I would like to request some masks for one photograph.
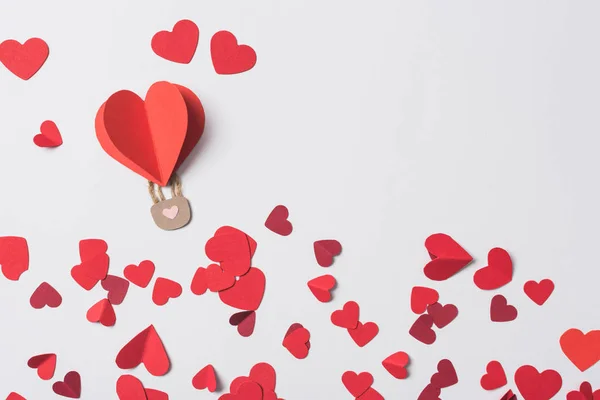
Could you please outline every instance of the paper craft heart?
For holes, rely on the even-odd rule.
[[[255,327],[256,317],[256,311],[241,311],[243,312],[236,313],[231,316],[229,320],[229,323],[234,326],[237,326],[237,330],[239,334],[243,337],[247,337],[251,336],[253,332]]]
[[[512,391],[512,390],[509,389],[503,396],[500,400],[517,400],[517,398]]]
[[[43,122],[40,127],[40,133],[36,135],[33,139],[34,143],[39,147],[49,148],[60,146],[63,142],[62,137],[58,128],[54,122],[49,120]]]
[[[317,262],[320,266],[324,267],[328,267],[332,265],[334,260],[334,257],[340,254],[342,250],[341,244],[336,240],[321,240],[314,242],[314,251]]]
[[[493,390],[504,386],[507,384],[507,380],[505,372],[501,364],[497,361],[490,361],[486,367],[486,374],[482,376],[480,381],[481,387],[485,390]]]
[[[423,390],[417,399],[418,400],[441,400],[439,397],[441,393],[441,389],[437,388],[433,385],[429,384]]]
[[[356,398],[360,397],[364,393],[372,386],[373,382],[373,376],[368,372],[361,372],[359,375],[352,371],[345,371],[342,376],[342,382],[348,391]]]
[[[446,280],[457,273],[469,264],[473,259],[456,241],[446,234],[438,233],[428,237],[425,242],[425,246],[432,260],[424,268],[424,274],[430,279],[437,281]]]
[[[146,392],[142,383],[139,379],[131,375],[123,375],[118,378],[116,385],[116,390],[119,400],[147,400]]]
[[[213,65],[216,73],[224,75],[241,73],[250,70],[255,66],[257,59],[254,49],[246,45],[238,45],[237,39],[231,32],[225,31],[219,31],[213,35],[210,46]]]
[[[212,264],[207,267],[206,272],[206,278],[208,289],[213,292],[218,292],[232,287],[236,283],[235,276],[230,273],[226,271],[222,270],[220,266],[216,264]]]
[[[235,394],[231,395],[231,400],[263,400],[263,391],[261,387],[258,383],[250,381],[252,382],[246,382],[241,385],[238,390]]]
[[[162,212],[163,216],[164,216],[167,218],[172,220],[176,218],[178,214],[179,210],[180,209],[176,206],[171,206],[173,207],[163,209]]]
[[[307,357],[309,351],[309,347],[310,333],[306,328],[300,326],[285,336],[283,340],[283,345],[292,355],[298,359],[303,359]]]
[[[515,383],[524,400],[549,400],[558,393],[562,386],[562,379],[559,373],[553,370],[546,370],[541,373],[534,367],[529,365],[525,365],[517,369],[514,377]]]
[[[267,218],[265,225],[271,231],[282,236],[287,236],[292,233],[293,228],[292,225],[288,219],[289,215],[289,212],[286,206],[281,205],[277,205],[271,212]]]
[[[171,176],[189,155],[202,135],[205,123],[205,115],[201,102],[195,94],[185,87],[162,81],[155,83],[150,87],[144,101],[132,91],[123,90],[115,93],[101,106],[97,114],[95,124],[97,138],[105,152],[123,165],[145,178],[161,186],[167,185]]]
[[[86,270],[82,263],[73,267],[70,272],[72,277],[76,282],[78,284],[83,288],[88,291],[92,289],[97,284],[99,280],[92,278],[88,275]]]
[[[220,263],[221,268],[226,271],[235,276],[241,276],[247,273],[251,265],[251,259],[257,244],[243,232],[234,228],[226,229],[220,228],[212,238],[208,240],[205,246],[205,252],[208,258],[215,262]],[[252,248],[252,241],[254,244],[254,251]]]
[[[168,394],[158,390],[147,388],[149,389],[145,389],[147,398],[147,400],[169,400],[169,398]]]
[[[195,53],[197,47],[199,36],[199,30],[196,24],[189,20],[180,20],[174,26],[172,32],[166,31],[160,31],[154,35],[151,42],[151,46],[155,54],[165,59],[178,63],[186,64],[190,63]]]
[[[423,343],[428,345],[433,344],[436,340],[436,334],[432,328],[434,321],[432,317],[428,314],[424,314],[419,316],[415,322],[414,322],[409,331],[409,334],[419,341]]]
[[[119,368],[124,369],[131,369],[136,367],[142,362],[150,374],[154,376],[162,376],[166,374],[170,368],[170,361],[159,336],[153,325],[151,325],[137,335],[121,349],[116,358],[116,363]]]
[[[560,345],[563,352],[572,363],[582,372],[590,368],[600,360],[600,330],[593,330],[585,334],[581,331],[577,329],[569,329],[560,337]]]
[[[503,248],[492,248],[488,254],[488,266],[478,270],[474,276],[474,281],[477,287],[483,290],[492,290],[497,289],[505,285],[511,281],[513,272],[512,262],[509,254]]]
[[[405,379],[408,374],[406,368],[409,362],[409,357],[407,353],[400,351],[389,356],[383,360],[382,364],[385,369],[393,376],[397,379]]]
[[[87,312],[86,317],[88,321],[94,323],[98,322],[105,326],[109,327],[114,325],[116,321],[116,317],[113,306],[108,299],[102,299],[91,307]]]
[[[41,355],[33,356],[28,360],[27,364],[29,368],[37,369],[37,373],[39,377],[43,380],[49,380],[53,378],[56,366],[56,362],[57,358],[56,354],[43,354]]]
[[[81,393],[81,379],[79,374],[75,371],[69,371],[65,376],[63,381],[58,381],[53,384],[52,388],[55,393],[64,397],[73,398],[79,398]]]
[[[170,299],[174,298],[178,298],[182,293],[182,288],[180,284],[176,282],[166,278],[158,277],[155,282],[152,294],[152,299],[155,304],[161,306],[165,305]]]
[[[331,275],[324,275],[313,279],[308,282],[308,286],[310,290],[317,299],[321,302],[328,302],[331,300],[332,296],[330,291],[336,286],[336,279]]]
[[[209,364],[203,368],[193,377],[192,382],[193,387],[199,390],[207,389],[210,392],[215,392],[217,387],[216,374],[213,366]]]
[[[458,314],[458,310],[456,306],[452,304],[448,304],[443,306],[439,303],[435,303],[427,306],[427,313],[432,317],[435,324],[437,328],[441,329],[449,324],[456,318]]]
[[[233,287],[219,292],[219,296],[222,301],[229,306],[243,310],[252,311],[257,310],[263,298],[265,287],[265,277],[263,273],[260,269],[252,267],[247,273],[239,278]]]
[[[155,270],[155,266],[153,262],[148,260],[144,260],[137,266],[133,264],[126,267],[123,272],[126,279],[137,286],[144,288],[148,286],[153,276]]]
[[[433,375],[430,380],[430,383],[434,386],[441,389],[452,386],[458,382],[458,377],[455,369],[451,361],[447,359],[443,359],[438,363],[437,368],[438,372]]]
[[[26,400],[25,398],[17,393],[13,392],[11,392],[6,399],[7,400]]]
[[[369,388],[369,389],[358,398],[358,400],[384,400],[384,397],[372,387]]]
[[[334,311],[331,315],[331,322],[336,326],[348,329],[356,329],[358,325],[359,321],[359,307],[357,303],[353,301],[347,301],[344,305],[342,310],[338,310]]]
[[[46,306],[53,308],[60,306],[62,302],[62,297],[51,285],[46,282],[42,282],[38,287],[33,293],[30,298],[30,304],[34,309],[40,309]]]
[[[100,254],[88,260],[82,262],[79,267],[82,273],[93,280],[98,281],[105,279],[108,273],[109,265],[109,255],[105,254]]]
[[[542,279],[539,283],[533,280],[529,281],[524,284],[524,291],[527,296],[538,305],[543,305],[553,292],[554,288],[554,283],[549,279]]]
[[[512,321],[517,318],[518,313],[516,308],[512,305],[508,305],[507,300],[504,296],[499,294],[493,297],[491,302],[490,311],[491,320],[494,322],[507,322]]]
[[[79,253],[81,262],[89,261],[99,255],[106,253],[108,249],[108,245],[104,240],[100,239],[84,239],[79,242]]]
[[[572,391],[567,394],[567,400],[600,400],[600,389],[594,392],[590,383],[586,381],[582,382],[578,391],[576,390]]]
[[[0,60],[8,70],[21,79],[27,80],[37,73],[47,59],[49,54],[49,48],[45,41],[39,38],[32,38],[27,40],[23,45],[14,40],[6,40],[0,44]]]
[[[107,291],[107,298],[112,305],[120,305],[124,300],[128,291],[129,285],[129,280],[117,276],[111,275],[107,275],[107,277],[101,282],[101,286]]]
[[[376,337],[379,331],[378,325],[373,322],[368,322],[364,324],[359,321],[357,327],[354,329],[347,329],[350,335],[354,341],[359,347],[363,347]]]
[[[262,387],[265,392],[274,392],[276,387],[276,373],[274,369],[270,364],[262,362],[254,365],[251,369],[249,374],[249,378],[253,381],[257,383]]]
[[[206,272],[208,271],[203,267],[199,267],[196,271],[192,279],[191,283],[190,288],[193,294],[198,295],[203,295],[208,289],[208,284]]]
[[[411,295],[411,309],[414,313],[419,314],[423,314],[426,310],[428,305],[436,303],[439,299],[439,295],[437,291],[430,288],[417,286],[412,288]]]
[[[28,245],[26,239],[21,237],[7,236],[3,237],[0,237],[0,259],[1,271],[6,278],[13,281],[17,281],[24,272],[28,270],[29,264],[29,256]]]

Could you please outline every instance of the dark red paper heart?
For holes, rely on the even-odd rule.
[[[341,253],[342,247],[339,241],[330,239],[332,240],[323,240],[315,241],[313,246],[316,259],[318,264],[323,267],[328,267],[332,265],[335,257]]]
[[[436,388],[434,385],[428,384],[423,390],[420,394],[417,400],[441,400],[439,397],[441,393],[441,389],[440,388]]]
[[[442,305],[439,303],[435,303],[427,306],[427,313],[432,317],[435,324],[437,328],[441,329],[449,324],[456,318],[458,314],[458,310],[456,306],[452,304]]]
[[[116,305],[120,305],[124,300],[128,291],[129,285],[129,281],[123,278],[116,276],[112,275],[108,275],[101,283],[102,287],[107,291],[107,298],[111,304]]]
[[[231,316],[229,320],[229,323],[234,326],[237,326],[237,330],[239,334],[243,337],[247,337],[251,336],[253,332],[255,327],[256,315],[256,311],[241,311],[243,312],[236,313]]]
[[[438,372],[437,372],[431,377],[430,382],[434,387],[442,389],[453,385],[458,383],[458,377],[456,373],[455,369],[451,361],[447,359],[443,359],[438,363],[437,368]]]
[[[282,205],[277,205],[271,212],[267,218],[265,222],[265,227],[266,227],[273,232],[282,236],[287,236],[292,233],[293,229],[292,225],[288,219],[289,215],[288,209]]]
[[[436,339],[436,334],[432,328],[434,321],[432,317],[427,314],[423,314],[418,317],[409,330],[409,334],[419,341],[425,344],[429,345],[434,343]]]
[[[52,388],[55,393],[64,397],[73,398],[79,398],[81,394],[81,379],[79,374],[75,371],[69,371],[65,376],[63,381],[58,381],[53,384]]]
[[[424,274],[430,279],[438,281],[446,280],[457,273],[469,264],[473,259],[455,240],[448,235],[440,233],[436,233],[428,237],[425,242],[425,246],[432,260],[424,267]]]
[[[50,380],[54,375],[56,365],[57,355],[52,353],[53,354],[45,354],[34,356],[29,359],[27,363],[28,367],[32,368],[37,370],[37,375],[43,380]]]
[[[477,287],[483,290],[492,290],[497,289],[509,283],[512,279],[513,270],[512,261],[507,251],[501,248],[492,248],[488,254],[488,266],[478,270],[474,276],[474,281]]]
[[[62,298],[60,294],[49,284],[43,281],[33,293],[30,298],[30,305],[36,309],[40,309],[46,306],[53,308],[60,306],[62,302]]]
[[[503,295],[498,294],[492,298],[490,309],[490,314],[492,322],[507,322],[512,321],[517,318],[518,313],[516,308],[512,305],[508,305],[507,300]]]

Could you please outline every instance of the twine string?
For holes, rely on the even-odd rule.
[[[164,194],[160,185],[155,185],[150,179],[148,182],[148,191],[154,204],[158,203],[165,200]],[[182,184],[180,178],[175,172],[168,183],[171,185],[171,191],[172,197],[182,196]]]

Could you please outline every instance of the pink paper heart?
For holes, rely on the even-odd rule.
[[[173,220],[177,215],[179,210],[177,206],[172,206],[172,207],[164,209],[163,208],[162,214],[167,218]]]

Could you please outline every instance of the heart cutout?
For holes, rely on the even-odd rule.
[[[456,318],[458,314],[458,310],[456,306],[452,304],[443,305],[439,303],[435,303],[427,306],[427,313],[432,317],[435,324],[437,328],[441,329],[449,324]]]
[[[437,372],[430,378],[430,383],[437,388],[441,389],[455,385],[458,381],[458,377],[455,369],[451,361],[447,359],[444,359],[438,362],[437,368]]]
[[[287,236],[291,234],[293,230],[293,227],[289,220],[288,221],[289,213],[288,208],[282,205],[277,205],[271,212],[267,218],[265,225],[271,231],[282,236]]]
[[[79,374],[75,371],[71,371],[67,373],[62,381],[55,382],[52,387],[52,388],[55,393],[64,397],[73,398],[80,398],[81,390],[81,379]]]
[[[215,392],[217,388],[217,383],[216,374],[213,366],[209,364],[203,368],[193,377],[192,382],[193,387],[199,390],[207,389],[210,392]]]
[[[100,239],[84,239],[79,242],[79,253],[81,262],[89,261],[99,255],[106,253],[108,249],[108,245],[104,240]]]
[[[328,267],[332,265],[335,257],[342,253],[342,247],[339,241],[335,240],[318,240],[320,241],[315,241],[313,246],[316,259],[318,264],[323,267]]]
[[[348,391],[356,398],[360,397],[364,393],[372,386],[373,382],[373,377],[370,373],[366,372],[361,372],[359,375],[352,371],[345,371],[342,376],[342,382]]]
[[[442,233],[437,233],[428,237],[425,242],[425,246],[432,260],[424,268],[424,273],[430,280],[441,281],[450,278],[472,262],[473,258],[450,236]]]
[[[247,337],[251,336],[253,332],[255,327],[256,317],[256,311],[241,311],[243,312],[236,313],[231,316],[229,320],[230,324],[237,327],[238,333],[243,337]]]
[[[220,266],[216,264],[212,264],[207,267],[206,272],[206,276],[207,286],[210,291],[215,292],[219,292],[226,289],[231,288],[236,283],[235,276],[226,271],[222,270]]]
[[[553,292],[555,287],[553,281],[549,279],[544,279],[539,282],[533,281],[534,280],[528,281],[524,284],[524,291],[527,296],[535,303],[540,306],[544,304]]]
[[[488,254],[488,266],[478,270],[474,276],[474,281],[477,287],[483,290],[492,290],[497,289],[509,283],[512,279],[513,270],[512,261],[507,251],[501,248],[492,248]]]
[[[155,266],[153,262],[148,260],[144,260],[137,266],[133,264],[128,266],[124,269],[123,273],[126,279],[137,286],[144,288],[148,286],[154,274],[155,270]]]
[[[38,370],[37,371],[38,376],[43,380],[49,380],[53,378],[56,366],[56,362],[57,358],[56,354],[42,354],[30,358],[27,363],[28,367]]]
[[[313,294],[319,301],[324,303],[330,301],[332,297],[331,290],[335,288],[337,282],[335,278],[331,275],[324,275],[313,279],[308,282],[308,286],[310,290]]]
[[[191,283],[190,288],[193,294],[198,295],[203,295],[208,289],[207,273],[207,269],[203,267],[199,267],[196,271],[192,279]]]
[[[155,304],[161,306],[165,305],[170,299],[174,298],[178,298],[182,293],[182,288],[180,284],[172,280],[166,278],[158,277],[155,282],[152,294],[152,299]]]
[[[29,256],[28,245],[26,239],[22,237],[6,236],[4,237],[0,237],[0,259],[1,271],[6,278],[13,281],[17,281],[24,272],[28,270],[29,264]]]
[[[102,299],[91,307],[87,312],[86,317],[89,322],[96,323],[98,322],[107,327],[114,326],[116,321],[116,317],[113,306],[108,299]]]
[[[524,400],[549,400],[559,392],[562,386],[562,379],[559,373],[553,370],[546,370],[540,373],[535,367],[528,365],[524,365],[517,369],[514,377],[515,383]]]
[[[56,308],[61,305],[62,301],[62,297],[51,285],[46,282],[42,282],[38,287],[33,293],[30,298],[30,305],[36,309],[40,309],[46,306],[52,308]]]
[[[600,330],[593,330],[585,334],[581,331],[577,329],[570,329],[561,335],[560,341],[560,345],[563,352],[572,363],[582,372],[590,368],[600,360]]]
[[[338,310],[334,311],[331,315],[331,322],[335,325],[347,329],[356,329],[359,323],[359,307],[357,303],[353,301],[348,301],[343,306],[342,310]]]
[[[260,269],[252,267],[246,274],[240,277],[235,284],[235,285],[228,289],[219,292],[219,296],[222,301],[229,306],[243,310],[252,311],[257,310],[263,298],[265,287],[265,277],[263,273]]]
[[[405,379],[408,374],[406,367],[409,362],[409,357],[407,353],[400,351],[389,356],[383,360],[382,364],[385,369],[393,376],[397,379]]]
[[[166,374],[170,368],[170,362],[162,342],[158,334],[153,325],[151,325],[137,335],[120,350],[116,358],[116,363],[119,368],[124,369],[132,369],[143,363],[149,373],[154,376],[162,376]]]
[[[210,45],[212,61],[215,70],[217,74],[225,75],[242,73],[251,69],[255,66],[257,58],[255,51],[250,46],[244,45],[238,45],[237,38],[231,32],[225,31],[219,31],[212,36]]]
[[[376,337],[379,331],[378,325],[373,322],[368,322],[364,324],[359,321],[357,327],[354,329],[348,329],[349,334],[353,340],[360,348],[365,346]]]
[[[436,303],[439,299],[439,294],[436,290],[426,287],[422,287],[416,286],[412,288],[411,295],[411,309],[414,313],[419,314],[423,314],[427,310],[427,306]]]
[[[128,291],[129,285],[129,280],[117,276],[111,275],[107,275],[107,277],[101,282],[101,286],[107,291],[107,298],[112,305],[120,305],[124,300]]]
[[[434,321],[432,317],[427,314],[423,314],[417,318],[409,330],[409,334],[419,341],[423,343],[428,345],[433,344],[436,340],[436,334],[432,328]]]
[[[497,361],[490,361],[486,367],[486,374],[482,376],[480,381],[481,387],[485,390],[493,390],[505,386],[507,383],[507,378],[504,370],[501,364]]]
[[[215,262],[220,263],[221,269],[235,276],[241,276],[247,273],[251,265],[251,260],[256,248],[256,242],[243,232],[231,227],[221,227],[212,238],[208,240],[205,246],[205,251],[208,258]]]
[[[439,397],[441,393],[441,389],[437,388],[433,385],[432,384],[428,384],[423,390],[420,394],[417,400],[441,400]]]
[[[63,142],[62,137],[58,128],[54,122],[49,120],[43,122],[40,127],[40,133],[34,136],[33,140],[35,144],[39,147],[47,148],[51,148],[60,146]]]
[[[170,61],[183,64],[187,64],[191,62],[196,50],[199,38],[199,30],[197,26],[193,21],[187,20],[180,20],[174,26],[172,32],[166,31],[157,32],[153,37],[151,42],[151,46],[154,52],[159,56]]]
[[[492,298],[490,309],[490,314],[492,322],[507,322],[512,321],[516,319],[518,314],[517,310],[513,305],[508,305],[507,300],[503,295],[498,294]]]
[[[18,77],[24,80],[28,80],[38,72],[48,58],[49,52],[49,48],[45,41],[39,38],[31,38],[22,44],[15,40],[6,40],[0,44],[0,60],[8,70]]]
[[[295,329],[286,335],[283,340],[283,345],[295,358],[299,359],[303,359],[307,357],[309,351],[310,345],[308,345],[310,338],[310,333],[307,329],[300,325]]]

